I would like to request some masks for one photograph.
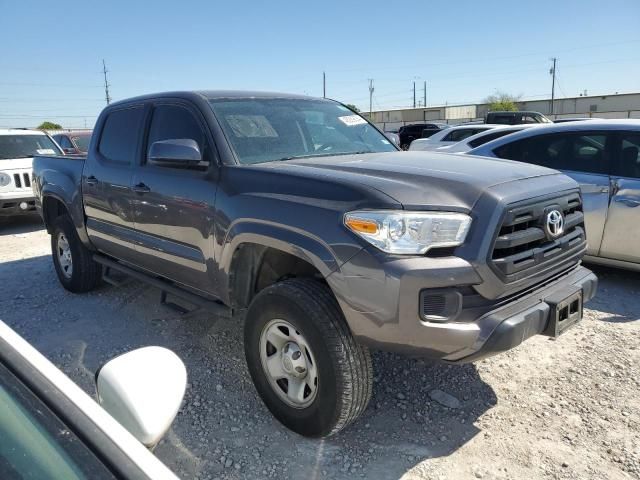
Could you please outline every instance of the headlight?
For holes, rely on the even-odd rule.
[[[471,218],[467,215],[459,213],[439,212],[381,211],[356,211],[345,214],[344,223],[352,231],[376,247],[385,252],[395,254],[425,254],[430,248],[441,247],[448,247],[461,245],[464,241],[471,223]]]
[[[11,177],[7,174],[0,172],[0,187],[3,187],[9,185],[11,182]]]

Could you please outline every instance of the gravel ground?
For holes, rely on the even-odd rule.
[[[185,401],[172,429],[155,451],[181,478],[325,478],[412,479],[622,479],[640,478],[640,274],[600,268],[601,289],[597,298],[587,305],[584,322],[555,341],[537,336],[511,352],[472,365],[450,366],[374,352],[375,383],[371,404],[359,421],[341,434],[326,440],[307,440],[289,432],[274,420],[260,401],[250,381],[244,359],[240,320],[217,320],[204,314],[180,316],[160,305],[158,290],[134,281],[118,288],[105,286],[87,295],[73,295],[60,288],[49,255],[49,239],[36,218],[14,220],[0,227],[0,318],[22,334],[84,389],[93,394],[93,372],[107,359],[127,350],[150,344],[166,346],[177,352],[187,365],[190,379]]]

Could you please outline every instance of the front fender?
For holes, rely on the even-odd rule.
[[[314,266],[325,279],[340,268],[344,252],[337,253],[333,247],[309,232],[263,220],[252,219],[238,221],[231,225],[223,242],[222,249],[219,259],[219,267],[221,274],[220,284],[222,296],[227,296],[229,291],[229,281],[234,253],[244,244],[254,244],[279,250],[299,258]],[[349,257],[354,255],[362,249],[353,245]],[[224,298],[223,301],[228,302],[230,298]]]

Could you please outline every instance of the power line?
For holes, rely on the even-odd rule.
[[[480,62],[483,63],[490,60],[499,60],[525,57],[539,55],[545,55],[547,52],[537,51],[539,52],[534,52],[515,55],[478,58],[476,55],[475,57],[466,59],[428,64],[430,67],[459,64],[467,64],[472,62],[476,63]],[[601,47],[640,42],[639,38],[638,39],[630,40],[580,46],[556,51],[561,53],[587,49],[592,49],[597,47]],[[422,67],[425,64],[412,64],[414,65],[394,66],[377,68],[376,71],[383,70],[413,69]],[[332,70],[332,72],[349,72],[356,71],[371,70],[370,67],[357,67],[355,68]]]

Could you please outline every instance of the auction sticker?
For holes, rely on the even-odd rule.
[[[363,118],[357,115],[348,115],[350,116],[346,116],[338,117],[338,119],[348,126],[353,126],[368,123]]]

